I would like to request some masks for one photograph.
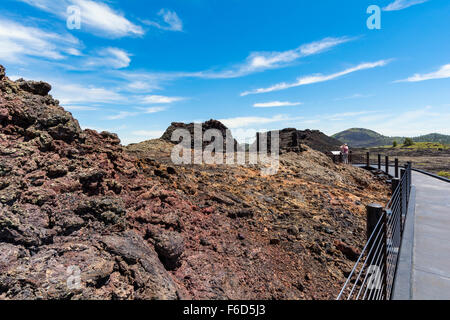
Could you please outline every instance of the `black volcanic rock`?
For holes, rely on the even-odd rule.
[[[5,74],[5,69],[4,67],[0,65],[0,80],[2,80],[4,78]]]
[[[315,150],[325,153],[336,150],[339,150],[340,145],[343,145],[339,140],[332,138],[317,130],[298,130],[294,128],[287,128],[279,131],[280,145],[280,153],[289,152],[301,152],[305,149],[300,145],[304,144]],[[267,132],[268,146],[268,150],[270,151],[271,132]],[[265,135],[258,134],[262,137]]]
[[[189,123],[189,124],[178,122],[173,122],[167,129],[162,136],[161,139],[170,142],[174,143],[178,143],[181,141],[173,141],[171,140],[173,132],[178,129],[184,129],[188,130],[191,136],[191,148],[194,149],[194,143],[195,145],[194,136],[194,131],[195,123]],[[221,132],[224,142],[223,149],[224,153],[226,150],[226,135],[228,128],[223,124],[220,121],[211,119],[211,120],[205,122],[201,124],[202,126],[202,138],[206,130],[215,129]],[[229,136],[234,142],[234,150],[237,150],[238,143],[232,136],[230,131]],[[203,149],[212,143],[212,141],[203,141],[202,143]]]
[[[22,90],[36,95],[45,96],[51,91],[51,85],[45,82],[41,81],[27,81],[23,79],[20,79],[15,82],[17,83]]]
[[[117,135],[105,132],[101,133],[87,129],[82,131],[74,118],[60,106],[58,101],[47,94],[52,87],[44,82],[24,81],[11,81],[4,73],[4,68],[0,66],[0,300],[65,299],[107,300],[122,299],[178,299],[179,286],[162,263],[162,258],[177,261],[182,252],[181,239],[177,242],[161,243],[163,255],[155,250],[155,245],[145,239],[146,228],[176,213],[179,231],[184,228],[183,218],[197,215],[196,220],[200,220],[201,212],[194,210],[191,205],[173,191],[164,188],[154,179],[149,179],[139,174],[131,158],[124,152]],[[142,195],[150,190],[151,196]]]

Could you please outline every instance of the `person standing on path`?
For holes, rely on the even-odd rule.
[[[348,158],[349,154],[349,148],[347,144],[346,143],[340,147],[342,156],[343,158],[343,162],[344,164],[348,164],[349,162]]]

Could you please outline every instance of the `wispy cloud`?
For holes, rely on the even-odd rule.
[[[149,107],[145,108],[137,107],[136,109],[140,111],[121,111],[116,114],[112,115],[106,117],[107,120],[117,120],[135,116],[146,114],[152,114],[160,112],[167,110],[167,108],[165,107]]]
[[[361,94],[357,93],[352,95],[340,98],[335,98],[334,101],[350,100],[354,99],[365,98],[372,97],[375,95],[371,94]]]
[[[448,124],[450,120],[450,111],[443,109],[437,109],[431,106],[426,106],[419,109],[410,110],[394,115],[377,123],[373,124],[373,129],[386,135],[395,136],[414,136],[431,133],[432,132],[438,132],[444,134],[450,134],[450,128]]]
[[[164,132],[165,131],[151,130],[152,131],[144,130],[140,130],[136,131],[133,131],[132,134],[134,135],[141,136],[145,136],[153,138],[158,138],[162,136]]]
[[[148,114],[150,114],[160,112],[167,110],[167,107],[163,107],[159,106],[157,107],[153,107],[141,108],[137,108],[143,111],[143,113]]]
[[[357,111],[353,112],[344,112],[327,115],[323,116],[324,119],[332,121],[340,121],[344,120],[348,118],[370,114],[376,113],[376,111]]]
[[[233,78],[242,76],[257,72],[284,67],[301,58],[312,55],[321,53],[341,44],[354,40],[355,38],[346,37],[334,38],[329,37],[318,41],[302,45],[295,49],[278,52],[254,52],[249,55],[244,63],[238,65],[227,70],[219,71],[211,71],[201,72],[198,76],[206,78]]]
[[[425,74],[416,74],[406,79],[402,80],[394,81],[397,82],[418,82],[428,80],[437,79],[450,78],[450,64],[446,64],[448,65],[444,65],[438,70],[437,71]]]
[[[252,94],[257,94],[270,92],[283,90],[291,88],[296,87],[322,82],[329,81],[343,76],[354,72],[377,67],[384,66],[389,63],[390,60],[382,60],[374,62],[363,63],[351,68],[333,74],[327,75],[318,74],[304,77],[298,78],[296,82],[290,83],[282,82],[284,83],[279,83],[267,88],[261,88],[241,93],[241,96],[244,96]]]
[[[91,68],[107,67],[108,68],[120,69],[128,67],[131,61],[130,57],[131,55],[125,51],[118,48],[111,47],[100,50],[96,56],[92,56],[86,59],[84,63],[84,67]]]
[[[234,128],[239,128],[271,123],[285,121],[293,119],[286,115],[279,114],[272,117],[256,117],[252,116],[248,117],[240,117],[221,119],[219,120],[226,126],[231,129]]]
[[[66,10],[68,6],[73,5],[78,6],[81,11],[81,30],[89,30],[99,36],[113,37],[117,38],[127,36],[139,36],[144,34],[143,28],[131,22],[120,13],[116,11],[102,1],[80,0],[61,0],[57,1],[51,0],[18,0],[50,13],[54,14],[63,19],[67,19],[67,14]]]
[[[129,83],[127,86],[128,89],[133,91],[146,92],[152,91],[158,89],[160,89],[159,85],[150,83],[147,81],[143,81],[137,80]]]
[[[7,61],[21,62],[25,56],[38,57],[53,60],[60,60],[65,58],[66,54],[73,54],[77,51],[76,47],[80,44],[78,40],[69,34],[62,35],[46,31],[46,30],[24,25],[10,20],[0,18],[0,59]]]
[[[134,86],[143,90],[147,90],[160,89],[163,83],[185,78],[218,79],[225,79],[241,77],[271,69],[284,67],[303,57],[320,53],[344,43],[357,39],[348,37],[332,38],[329,37],[321,40],[303,45],[295,49],[281,52],[254,52],[249,55],[244,62],[222,70],[206,70],[195,72],[122,72],[121,76],[131,81],[129,86]]]
[[[178,97],[171,97],[159,95],[148,95],[143,97],[142,97],[141,101],[144,103],[149,104],[167,104],[183,100],[186,98]]]
[[[108,116],[105,118],[108,120],[117,120],[122,119],[133,116],[136,116],[140,113],[138,112],[120,111],[120,112],[114,115]]]
[[[64,109],[70,111],[94,111],[99,109],[95,107],[86,106],[74,105],[70,105],[68,106],[64,106]]]
[[[253,106],[256,108],[267,108],[276,107],[293,106],[297,106],[303,104],[300,102],[285,102],[277,101],[273,101],[271,102],[259,103],[255,103]]]
[[[163,21],[163,22],[159,21],[159,22],[147,20],[143,20],[142,22],[148,25],[156,27],[159,29],[171,31],[183,31],[183,24],[181,20],[175,11],[171,11],[166,9],[162,9],[158,12],[158,16],[162,17]]]
[[[382,9],[385,11],[396,11],[404,9],[410,7],[414,5],[420,4],[429,1],[427,0],[396,0]]]
[[[64,105],[68,105],[86,103],[109,103],[121,101],[125,101],[125,97],[118,93],[113,90],[99,87],[91,86],[83,86],[79,84],[74,84],[64,83],[56,81],[52,81],[52,94]]]

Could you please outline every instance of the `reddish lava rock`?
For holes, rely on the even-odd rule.
[[[280,172],[276,176],[262,177],[260,168],[248,166],[176,166],[168,161],[173,144],[163,140],[123,148],[116,134],[81,129],[78,123],[49,93],[51,86],[45,83],[22,80],[10,81],[0,65],[0,299],[333,299],[345,280],[344,272],[352,267],[352,252],[345,246],[332,246],[337,238],[358,249],[364,242],[364,204],[386,199],[390,188],[361,169],[334,165],[324,154],[302,145],[297,149],[303,153],[286,153],[281,158]],[[216,121],[210,121],[212,127],[220,126]]]
[[[98,133],[92,130],[81,130],[77,121],[59,105],[58,101],[48,94],[51,88],[50,84],[23,80],[11,81],[4,74],[4,67],[0,68],[0,299],[177,299],[182,295],[176,282],[161,260],[153,242],[145,240],[148,225],[160,226],[170,236],[177,235],[176,241],[162,240],[156,245],[170,263],[181,256],[183,237],[177,230],[184,229],[182,216],[202,216],[201,212],[194,212],[190,203],[180,198],[175,192],[165,189],[156,181],[149,180],[138,174],[131,158],[124,152],[117,135],[106,132]],[[80,284],[74,287],[67,285],[72,270],[79,270]]]

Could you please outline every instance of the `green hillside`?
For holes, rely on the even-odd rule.
[[[353,128],[340,132],[332,136],[332,137],[348,144],[353,147],[374,147],[390,145],[396,140],[399,144],[404,142],[405,137],[390,137],[382,135],[372,130],[361,128]],[[414,142],[431,142],[445,144],[450,144],[450,136],[436,133],[432,133],[425,135],[416,137],[412,137]]]

